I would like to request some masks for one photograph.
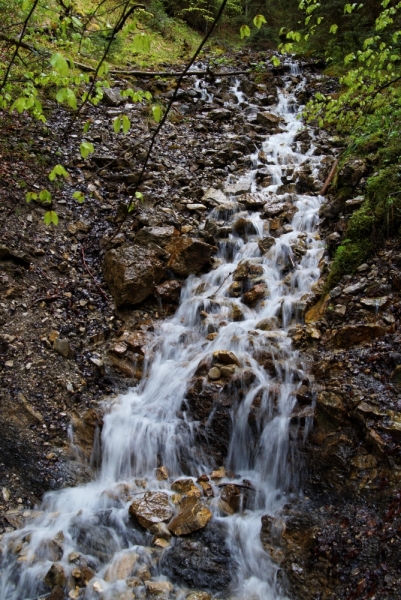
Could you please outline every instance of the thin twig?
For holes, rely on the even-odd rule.
[[[109,299],[104,291],[101,287],[97,282],[95,278],[91,272],[87,264],[85,259],[84,248],[82,245],[81,248],[82,261],[85,269],[92,279],[95,285],[104,299],[109,303]]]

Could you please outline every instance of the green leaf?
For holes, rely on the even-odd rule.
[[[113,121],[113,128],[115,133],[117,134],[120,132],[121,126],[121,117],[116,117]]]
[[[37,200],[38,198],[38,197],[37,193],[33,192],[28,192],[26,195],[26,202],[29,203],[33,200]]]
[[[144,198],[142,193],[138,191],[136,193],[135,191],[135,196],[138,200],[143,201]]]
[[[82,23],[77,17],[73,16],[71,18],[72,23],[77,27],[82,29],[83,25]]]
[[[126,134],[129,130],[131,126],[131,122],[129,118],[125,115],[123,115],[122,118],[122,126],[124,134]]]
[[[245,37],[249,37],[251,33],[248,25],[245,24],[241,26],[240,31],[240,35],[241,39],[244,39]]]
[[[259,29],[260,29],[262,25],[267,23],[265,18],[263,15],[259,14],[255,16],[253,20],[254,25]]]
[[[271,59],[272,64],[276,67],[280,66],[281,63],[278,57],[274,56],[272,56]]]
[[[50,58],[50,62],[51,64],[58,73],[63,77],[67,77],[69,74],[69,67],[66,59],[59,53],[54,53]]]
[[[83,193],[79,191],[77,191],[72,194],[72,197],[78,201],[78,203],[82,204],[84,201],[85,197]]]
[[[90,153],[94,153],[94,147],[92,143],[91,142],[83,141],[80,145],[80,151],[82,158],[86,159]]]
[[[62,165],[58,164],[53,168],[53,169],[48,176],[50,181],[54,181],[55,180],[57,176],[62,176],[66,178],[70,177],[68,173]]]
[[[91,126],[91,120],[88,120],[84,125],[83,129],[83,133],[87,133],[89,130]]]
[[[329,32],[333,34],[336,34],[338,29],[338,25],[334,24],[332,25],[331,26]]]
[[[26,106],[26,98],[22,97],[19,97],[14,103],[12,107],[12,109],[14,108],[20,113],[21,113],[25,110]]]
[[[162,110],[160,106],[154,105],[156,106],[152,106],[152,110],[153,118],[157,124],[158,123],[162,120],[163,114]]]
[[[44,214],[44,218],[43,218],[46,225],[55,224],[53,225],[58,225],[59,219],[57,213],[54,211],[48,211]]]
[[[52,200],[51,193],[47,190],[42,190],[39,195],[39,200],[44,204],[51,204]]]
[[[144,96],[148,101],[152,100],[152,95],[149,91],[145,91]]]
[[[142,33],[135,35],[132,46],[133,51],[138,52],[149,52],[150,50],[150,37],[143,33]]]
[[[99,68],[98,71],[97,75],[100,77],[107,74],[109,71],[109,65],[108,63],[104,61]]]

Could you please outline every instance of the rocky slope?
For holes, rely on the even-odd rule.
[[[151,342],[154,321],[175,311],[184,277],[212,268],[217,244],[230,233],[224,219],[207,220],[207,210],[219,206],[219,195],[229,172],[239,174],[250,166],[248,155],[267,134],[280,128],[268,110],[275,102],[280,76],[271,72],[241,77],[240,88],[261,107],[256,117],[243,112],[226,79],[208,81],[207,94],[214,93],[213,102],[206,102],[206,94],[191,81],[184,86],[172,116],[161,135],[141,189],[145,199],[127,219],[124,208],[154,125],[148,122],[144,105],[124,104],[118,93],[106,95],[108,104],[88,110],[92,126],[86,138],[96,145],[96,154],[85,162],[76,154],[81,132],[78,122],[66,145],[60,139],[68,117],[60,111],[46,128],[30,125],[31,138],[22,141],[13,129],[3,133],[2,198],[3,229],[0,250],[0,317],[1,403],[0,526],[5,533],[22,524],[24,510],[33,507],[44,491],[85,479],[97,465],[99,432],[102,425],[101,399],[136,383],[141,377],[145,347]],[[294,599],[397,597],[399,563],[395,549],[399,535],[400,358],[398,329],[400,248],[396,239],[352,276],[345,276],[329,294],[323,293],[333,248],[340,243],[346,217],[358,203],[367,174],[360,164],[351,163],[342,175],[349,182],[349,203],[341,207],[334,196],[322,210],[322,231],[328,250],[314,297],[304,307],[305,325],[293,327],[292,340],[309,366],[309,376],[300,389],[292,422],[292,437],[300,452],[303,501],[289,504],[277,520],[263,519],[261,536],[264,543],[283,570],[283,581]],[[57,194],[58,229],[44,227],[42,206],[25,205],[21,171],[29,184],[45,187],[46,165],[64,163],[71,177]],[[321,132],[317,152],[326,155],[318,181],[306,163],[297,174],[288,169],[282,190],[317,193],[329,172],[342,142]],[[212,370],[230,369],[234,362],[216,358],[215,364],[201,365],[187,392],[194,418],[207,420],[214,395]],[[224,459],[230,388],[221,397],[221,410],[210,423],[208,451],[214,453],[217,465]],[[291,218],[291,206],[264,208],[274,237]],[[128,114],[134,126],[127,136],[112,134],[112,119],[121,113]],[[170,97],[169,83],[149,81],[143,85],[161,99]],[[308,89],[299,95],[302,103],[314,89],[333,88],[334,82],[312,78]],[[247,206],[261,207],[246,187],[230,190]],[[70,197],[76,189],[86,193],[86,202],[80,207]],[[310,139],[307,129],[299,134],[296,142],[307,149]],[[269,173],[261,168],[257,174],[259,184],[270,185]],[[179,552],[170,558],[172,571],[179,568]],[[249,224],[236,220],[236,226],[245,235]],[[251,58],[238,56],[239,65]],[[252,294],[264,294],[255,285]],[[196,562],[187,568],[196,572]]]

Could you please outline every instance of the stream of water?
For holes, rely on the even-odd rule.
[[[49,589],[43,582],[53,562],[60,564],[65,577],[62,581],[66,598],[114,600],[148,597],[150,588],[143,584],[147,577],[154,582],[169,581],[171,572],[162,555],[169,550],[152,547],[152,534],[132,525],[128,512],[132,500],[147,491],[164,491],[174,503],[171,483],[177,479],[192,477],[196,486],[196,478],[221,466],[211,463],[210,456],[196,448],[200,424],[193,421],[185,403],[187,387],[199,365],[219,351],[231,351],[238,361],[231,371],[252,373],[252,377],[233,403],[231,414],[231,436],[225,468],[219,479],[208,479],[215,497],[202,499],[214,516],[204,531],[216,524],[223,528],[225,545],[230,555],[230,583],[223,590],[215,587],[213,577],[204,587],[213,597],[240,600],[282,600],[286,598],[277,577],[279,568],[264,549],[260,540],[261,516],[275,514],[284,505],[294,484],[293,475],[297,468],[291,457],[289,438],[290,417],[296,403],[295,394],[304,377],[298,353],[292,346],[288,328],[301,319],[305,298],[319,276],[318,264],[324,250],[316,230],[322,197],[283,192],[279,189],[285,176],[291,181],[291,175],[306,159],[316,171],[321,158],[313,156],[313,144],[305,155],[297,151],[294,138],[301,125],[295,108],[294,77],[298,77],[299,87],[305,84],[295,65],[272,111],[282,119],[279,133],[268,136],[251,158],[253,166],[243,179],[251,180],[251,192],[264,196],[266,202],[285,203],[293,207],[293,215],[264,254],[257,243],[273,233],[259,211],[243,211],[234,196],[227,195],[224,203],[213,210],[209,217],[233,226],[234,231],[219,244],[216,267],[205,275],[188,277],[177,313],[159,325],[146,362],[144,378],[138,386],[111,403],[104,419],[101,468],[95,479],[89,484],[46,494],[42,505],[22,529],[7,535],[2,542],[0,596],[2,600],[29,600],[48,597]],[[220,493],[227,482],[251,489],[247,504],[231,515],[221,509]],[[159,597],[185,599],[198,587],[174,576],[174,588],[161,591]],[[243,294],[234,292],[244,281],[262,291],[260,301],[245,303]],[[261,189],[256,181],[256,173],[262,166],[270,172],[271,184]],[[261,108],[249,106],[237,83],[231,89],[250,114]],[[235,225],[241,218],[246,220],[247,233],[235,234]],[[162,464],[170,479],[158,480],[155,472]],[[273,371],[257,358],[266,353],[273,362]],[[256,434],[250,423],[250,414],[257,408]],[[95,575],[82,584],[86,567]],[[117,568],[121,561],[132,569]],[[239,181],[231,174],[228,184]],[[233,320],[233,311],[242,316]],[[208,596],[191,596],[202,600]]]

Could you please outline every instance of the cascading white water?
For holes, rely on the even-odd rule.
[[[138,585],[133,592],[129,578],[111,578],[107,575],[116,556],[136,554],[136,570],[155,566],[157,557],[150,545],[150,535],[133,528],[128,519],[128,508],[134,497],[146,490],[163,490],[171,496],[170,482],[189,473],[194,478],[220,465],[210,464],[211,457],[195,450],[196,432],[201,425],[192,421],[185,408],[185,397],[188,384],[200,363],[219,350],[230,350],[253,376],[241,399],[233,402],[231,436],[225,468],[234,475],[219,480],[219,484],[248,482],[254,496],[248,507],[232,515],[222,514],[219,503],[220,488],[212,482],[215,498],[207,501],[214,520],[225,525],[227,547],[231,550],[235,566],[229,591],[223,596],[238,600],[281,600],[286,598],[277,581],[278,567],[264,550],[260,539],[261,517],[266,513],[272,515],[283,506],[290,488],[289,445],[289,421],[295,402],[295,393],[303,376],[298,354],[292,347],[288,329],[295,321],[307,294],[319,275],[318,265],[323,249],[316,232],[317,214],[322,198],[279,191],[283,174],[301,164],[307,157],[291,149],[300,124],[288,107],[295,101],[284,87],[274,112],[282,118],[282,131],[266,138],[261,149],[269,160],[263,166],[271,175],[271,186],[260,189],[255,181],[260,164],[257,153],[252,157],[255,168],[246,175],[252,182],[252,192],[265,195],[266,202],[273,200],[295,206],[295,214],[267,252],[262,255],[257,242],[269,234],[269,221],[261,218],[259,212],[243,212],[234,197],[228,196],[226,204],[215,209],[209,218],[219,220],[225,212],[232,226],[245,216],[249,232],[241,237],[234,233],[220,243],[218,254],[219,265],[208,274],[187,279],[177,313],[159,326],[155,336],[156,342],[147,362],[143,382],[111,404],[105,419],[102,434],[102,466],[97,478],[89,484],[47,494],[40,510],[29,520],[24,528],[6,536],[2,541],[3,553],[0,584],[0,599],[5,600],[32,600],[47,592],[42,582],[54,561],[63,565],[71,598],[121,599],[145,597],[145,588]],[[265,286],[265,297],[255,304],[243,303],[243,297],[232,295],[233,273],[242,265],[256,270],[255,284]],[[96,573],[86,586],[78,588],[73,574],[77,552]],[[267,350],[273,359],[274,372],[265,369],[257,357]],[[189,593],[189,585],[177,584],[169,597],[181,599]],[[154,472],[161,465],[166,467],[171,481],[158,481]],[[257,408],[256,432],[250,428],[250,412]],[[154,569],[153,579],[164,580],[163,566]],[[231,320],[233,306],[242,313],[242,320]],[[318,164],[312,148],[307,152],[313,168]],[[241,104],[246,100],[236,85],[233,90]],[[297,244],[303,247],[298,259],[293,250]],[[291,75],[300,75],[294,66]],[[204,311],[206,318],[200,319],[200,311]]]

